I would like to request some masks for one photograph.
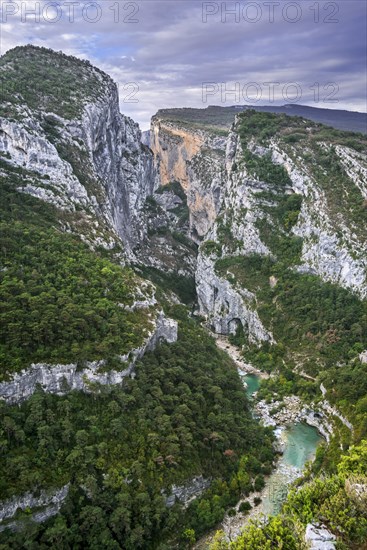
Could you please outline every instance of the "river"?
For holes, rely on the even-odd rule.
[[[234,516],[226,515],[222,523],[217,529],[223,530],[229,540],[233,540],[238,536],[245,525],[252,519],[262,519],[278,513],[287,496],[291,484],[301,476],[307,462],[314,459],[318,445],[324,440],[317,429],[304,423],[297,422],[289,426],[283,426],[275,428],[275,434],[282,448],[283,453],[277,462],[273,472],[265,479],[265,487],[261,492],[253,493],[248,497],[243,499],[237,504],[236,510],[242,501],[249,501],[252,506],[251,511],[245,516],[239,512]],[[216,345],[230,356],[237,366],[239,374],[246,388],[247,395],[251,401],[254,393],[259,389],[262,379],[269,376],[244,361],[239,349],[229,343],[227,338],[216,336]],[[198,541],[194,548],[198,550],[207,549],[214,532]],[[254,506],[254,500],[258,496],[261,500],[260,504]]]
[[[267,479],[265,487],[261,495],[262,501],[250,515],[252,517],[263,514],[267,516],[275,514],[279,512],[288,492],[289,485],[299,477],[307,462],[315,458],[316,449],[323,439],[315,428],[303,423],[296,423],[289,427],[278,428],[274,431],[282,444],[284,450],[282,456],[278,461],[275,469]],[[250,398],[259,388],[261,382],[258,376],[252,374],[241,377],[246,386],[246,390],[247,394]]]

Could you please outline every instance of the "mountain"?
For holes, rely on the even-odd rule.
[[[2,57],[0,66],[3,95],[2,147],[3,155],[8,155],[12,165],[21,165],[24,172],[22,192],[40,198],[64,210],[72,230],[77,225],[88,224],[92,216],[94,227],[84,236],[96,243],[113,247],[115,242],[122,244],[128,253],[146,229],[139,222],[139,213],[147,196],[151,195],[155,184],[151,155],[148,149],[141,144],[141,133],[137,124],[119,113],[117,86],[108,76],[86,62],[49,51],[28,46],[14,49]],[[33,178],[31,173],[42,174],[42,182]]]
[[[303,548],[322,522],[327,537],[346,548],[357,549],[367,536],[367,520],[364,502],[367,462],[366,355],[367,295],[366,264],[367,139],[363,134],[330,128],[303,116],[236,108],[172,109],[159,111],[152,119],[150,132],[142,135],[137,124],[119,112],[118,89],[110,77],[87,62],[46,49],[28,46],[12,49],[0,59],[2,95],[0,107],[1,244],[0,437],[0,531],[4,548],[36,547],[154,549],[187,548],[236,512],[238,500],[261,489],[276,465],[279,446],[271,426],[265,427],[251,410],[264,411],[276,426],[283,417],[281,428],[292,422],[287,403],[299,403],[299,418],[318,428],[325,438],[312,465],[304,472],[300,491],[291,491],[281,513],[264,525],[253,525],[233,543],[238,548],[264,549],[285,540],[287,549]],[[263,376],[256,399],[249,402],[235,363],[215,344],[214,334],[237,348],[241,363]],[[345,113],[334,111],[331,120],[354,125]],[[215,536],[212,549],[229,547],[220,533]]]
[[[329,109],[312,107],[296,104],[289,104],[281,106],[264,106],[256,105],[252,106],[240,105],[225,107],[213,105],[204,109],[186,108],[180,108],[162,109],[156,114],[162,119],[185,121],[188,123],[229,129],[238,113],[248,110],[254,110],[260,112],[281,113],[291,116],[298,116],[341,130],[367,134],[367,114],[363,113],[343,110]]]
[[[366,292],[367,249],[366,244],[367,141],[363,135],[331,129],[303,118],[248,110],[238,113],[225,140],[223,120],[208,118],[206,110],[193,118],[192,111],[183,110],[158,112],[152,120],[151,143],[161,181],[175,180],[181,183],[188,196],[191,236],[199,245],[196,275],[197,311],[214,333],[229,335],[230,341],[242,349],[244,361],[271,375],[270,381],[263,381],[258,396],[263,409],[289,416],[285,395],[298,395],[319,418],[325,418],[325,407],[337,416],[327,415],[333,426],[328,450],[319,454],[302,492],[290,495],[283,514],[267,527],[248,529],[234,544],[234,548],[264,548],[273,540],[273,531],[289,536],[287,548],[303,548],[298,532],[300,521],[312,540],[314,525],[324,524],[324,546],[330,548],[335,536],[350,548],[357,547],[366,537],[365,527],[355,533],[345,525],[355,514],[366,527],[366,515],[360,516],[363,506],[352,478],[358,478],[365,494],[366,480],[359,467],[345,468],[342,456],[345,450],[365,437],[366,423],[365,407],[367,388],[364,383],[367,315]],[[226,536],[219,534],[210,549],[229,548]],[[355,449],[357,460],[365,464],[365,443]],[[321,481],[326,472],[336,473],[333,478]],[[316,503],[311,513],[305,512],[310,501]],[[226,516],[225,529],[231,517]]]
[[[253,420],[237,369],[197,321],[188,316],[195,295],[194,276],[198,246],[187,237],[188,215],[185,191],[177,184],[158,189],[153,152],[141,143],[141,131],[132,120],[119,113],[117,87],[108,76],[86,62],[50,50],[30,46],[13,49],[0,59],[2,96],[0,124],[1,216],[1,284],[0,459],[0,522],[1,546],[23,548],[25,540],[48,546],[144,548],[147,542],[180,540],[190,522],[197,522],[202,531],[213,525],[234,494],[227,489],[233,467],[225,452],[228,448],[238,457],[245,453],[256,465],[263,452],[262,464],[270,469],[273,434]],[[185,510],[191,495],[199,496],[211,484],[213,502],[219,498],[220,506],[200,527],[199,509]],[[171,508],[176,495],[188,495]],[[256,476],[256,467],[247,467],[248,475]]]

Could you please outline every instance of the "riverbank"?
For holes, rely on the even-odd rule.
[[[233,540],[240,535],[243,528],[252,520],[266,521],[267,517],[279,513],[282,505],[286,498],[290,487],[301,475],[307,462],[313,460],[318,446],[322,439],[315,428],[299,423],[289,428],[277,428],[275,432],[278,446],[284,450],[271,474],[265,478],[265,486],[262,490],[240,500],[236,507],[237,514],[233,516],[226,514],[221,526],[228,540]],[[238,511],[242,502],[249,502],[252,507],[250,511],[245,515]],[[261,499],[260,503],[255,506],[255,499]]]
[[[264,400],[257,402],[254,408],[254,413],[261,421],[264,426],[285,427],[293,425],[297,423],[303,423],[315,428],[328,444],[333,433],[333,428],[326,413],[321,406],[315,410],[309,407],[305,406],[301,399],[297,396],[292,395],[284,397],[281,401],[277,400],[272,400],[269,404]]]
[[[226,352],[231,358],[234,362],[242,374],[254,374],[263,379],[267,379],[270,377],[268,373],[265,373],[257,368],[250,364],[245,362],[241,354],[241,350],[237,347],[231,344],[226,336],[210,333],[213,338],[214,338],[219,349]]]
[[[264,400],[254,405],[254,413],[264,425],[273,426],[276,438],[275,447],[281,455],[272,473],[265,478],[265,486],[261,491],[252,493],[247,497],[242,498],[235,507],[236,515],[227,514],[216,530],[222,530],[230,541],[235,539],[250,520],[266,521],[267,517],[280,511],[281,505],[285,501],[290,485],[296,481],[301,475],[307,462],[312,461],[315,457],[317,447],[320,443],[324,434],[328,436],[332,426],[325,426],[323,417],[304,407],[298,396],[285,397],[281,402],[274,401],[268,405]],[[270,376],[243,360],[240,349],[232,345],[225,336],[216,336],[215,340],[218,347],[229,355],[236,365],[247,389],[249,397],[259,388],[252,379],[254,375],[260,379],[266,379]],[[196,543],[195,550],[203,550],[208,548],[214,536],[214,531]],[[251,510],[245,514],[238,511],[242,502],[248,502],[251,506]],[[246,382],[247,374],[250,383]]]

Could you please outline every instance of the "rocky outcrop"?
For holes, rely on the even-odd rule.
[[[367,258],[366,251],[360,241],[352,231],[346,222],[338,215],[337,227],[331,218],[325,193],[316,180],[310,174],[299,158],[297,163],[273,140],[271,146],[273,162],[283,165],[287,171],[292,182],[294,192],[301,194],[304,198],[297,225],[293,229],[294,234],[303,239],[302,260],[304,265],[302,267],[320,276],[323,280],[332,282],[356,292],[364,299],[367,295],[367,284],[366,280]],[[351,178],[351,185],[356,184],[361,191],[365,191],[360,174],[365,169],[361,163],[357,161],[358,154],[348,156],[344,147],[336,148],[345,165],[353,162],[347,170],[348,174]]]
[[[41,509],[28,516],[28,520],[40,523],[57,514],[68,494],[69,488],[69,483],[58,490],[53,492],[45,491],[41,491],[38,496],[30,492],[18,497],[14,497],[6,501],[0,502],[0,533],[7,528],[14,531],[21,529],[22,525],[22,521],[6,521],[13,517],[18,510],[26,511],[33,509]]]
[[[346,480],[345,485],[345,490],[348,496],[355,504],[359,510],[364,511],[367,509],[367,476],[353,476]]]
[[[217,216],[220,209],[222,199],[223,183],[225,180],[225,175],[223,163],[224,159],[224,153],[222,149],[212,149],[208,147],[199,152],[187,165],[187,170],[189,185],[187,191],[187,202],[190,212],[190,226],[193,239],[198,241],[205,236],[212,226]]]
[[[225,335],[234,334],[240,326],[248,337],[250,342],[257,343],[264,341],[273,341],[273,336],[264,328],[256,311],[256,303],[254,299],[254,295],[247,291],[236,289],[226,280],[219,277],[215,272],[214,263],[212,258],[201,253],[198,258],[196,277],[197,294],[200,314],[205,317],[208,325],[216,333]]]
[[[150,130],[145,130],[147,131],[142,131],[141,136],[141,142],[145,145],[149,147],[150,147],[150,141],[151,143],[150,134]]]
[[[331,406],[326,399],[317,404],[313,403],[306,407],[298,396],[287,396],[281,401],[274,399],[269,403],[262,401],[258,402],[255,407],[255,411],[265,426],[271,426],[275,427],[292,425],[298,422],[303,422],[316,428],[328,443],[334,432],[336,418],[353,433],[353,426],[336,408]]]
[[[114,228],[129,250],[133,249],[145,236],[145,224],[141,213],[147,197],[153,194],[156,184],[152,153],[149,148],[141,143],[141,132],[137,123],[119,112],[119,102],[117,86],[110,80],[104,95],[96,102],[90,103],[85,107],[82,119],[82,124],[73,126],[73,136],[82,140],[87,146],[88,153],[98,180],[106,191],[108,204],[108,211],[112,218]]]
[[[89,392],[98,390],[98,385],[114,385],[122,383],[126,377],[133,375],[135,363],[148,351],[152,351],[161,340],[170,343],[177,341],[177,322],[165,317],[161,312],[155,322],[154,327],[142,346],[120,357],[121,365],[121,370],[105,370],[105,360],[88,362],[86,366],[80,369],[79,364],[60,365],[34,364],[28,369],[14,375],[12,381],[0,383],[0,398],[11,404],[19,403],[30,397],[39,385],[47,392],[62,395],[72,390],[77,390]]]
[[[184,485],[180,486],[173,485],[171,488],[171,493],[166,499],[166,506],[169,508],[173,506],[176,502],[176,501],[180,502],[185,509],[189,505],[191,501],[200,496],[205,490],[209,488],[211,481],[208,479],[206,479],[201,475],[194,478]]]
[[[306,528],[305,539],[306,543],[308,543],[310,550],[335,550],[336,537],[323,525],[313,524],[308,524]]]
[[[264,217],[264,212],[259,206],[258,195],[269,190],[269,184],[252,178],[242,160],[243,152],[238,133],[232,129],[229,133],[226,150],[226,163],[227,175],[223,197],[223,201],[219,219],[207,238],[220,242],[223,255],[248,255],[252,254],[271,255],[270,249],[261,240],[257,222]],[[228,228],[230,237],[226,239],[221,239],[221,226]]]
[[[150,137],[150,145],[155,156],[155,161],[159,171],[161,185],[165,185],[173,181],[179,181],[185,190],[189,188],[189,180],[187,170],[187,162],[200,152],[205,142],[205,136],[202,131],[192,129],[190,130],[181,127],[179,123],[175,123],[161,120],[159,114],[152,118]]]
[[[5,172],[8,163],[10,173],[15,168],[21,182],[17,189],[54,205],[60,209],[84,215],[84,237],[92,237],[100,224],[115,242],[123,242],[127,256],[132,256],[132,249],[146,236],[146,226],[142,212],[145,201],[153,192],[157,185],[152,152],[142,141],[142,137],[138,124],[120,113],[117,86],[109,76],[79,61],[84,82],[89,80],[89,88],[96,91],[88,96],[75,98],[71,89],[69,103],[76,102],[73,117],[65,118],[54,112],[46,112],[40,98],[38,107],[33,103],[18,106],[22,113],[15,119],[9,120],[0,117],[0,152],[4,161],[3,165]],[[114,245],[105,239],[96,243],[108,248]],[[5,68],[13,75],[11,63]],[[55,102],[49,101],[56,111]],[[48,61],[52,63],[52,55]],[[78,233],[82,233],[79,226]]]
[[[364,197],[367,198],[367,155],[363,153],[354,150],[348,147],[337,145],[335,151],[339,158],[342,166],[346,173],[359,189]]]
[[[329,402],[325,399],[321,404],[322,409],[330,416],[333,416],[338,418],[344,426],[348,428],[352,433],[354,429],[352,423],[341,414],[336,408],[336,407],[331,406]]]
[[[190,227],[193,239],[200,239],[205,235],[213,223],[220,209],[223,183],[225,177],[224,164],[224,155],[226,143],[226,138],[208,130],[202,129],[163,119],[162,119],[159,112],[152,120],[150,136],[150,145],[154,154],[155,162],[161,184],[165,185],[173,181],[178,181],[184,189],[187,195],[187,202],[190,213]]]
[[[86,190],[76,177],[70,164],[61,158],[56,148],[46,137],[39,123],[33,120],[28,128],[19,123],[0,118],[0,150],[6,157],[10,165],[16,167],[21,167],[27,177],[27,170],[30,181],[33,175],[38,177],[40,186],[36,187],[28,182],[25,176],[25,186],[17,189],[52,203],[59,207],[74,210],[77,205],[85,207],[93,205]],[[57,189],[57,195],[52,189]]]

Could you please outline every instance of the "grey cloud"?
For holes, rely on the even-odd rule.
[[[240,82],[241,86],[249,82],[299,82],[305,92],[302,101],[312,104],[312,91],[308,88],[315,82],[336,82],[340,87],[338,104],[328,106],[361,110],[366,110],[366,4],[358,0],[337,1],[339,23],[323,23],[322,18],[331,11],[322,9],[331,2],[319,1],[321,22],[316,24],[310,7],[315,1],[304,0],[297,2],[302,8],[302,20],[293,24],[283,20],[276,11],[276,22],[272,25],[264,15],[258,23],[234,22],[221,23],[218,15],[209,18],[207,23],[202,22],[202,2],[195,0],[151,0],[139,1],[138,23],[113,23],[113,12],[108,8],[116,2],[103,0],[103,19],[94,25],[81,19],[80,10],[76,12],[76,23],[70,23],[64,19],[55,24],[20,23],[18,18],[9,19],[8,24],[2,26],[1,53],[11,47],[29,42],[87,58],[111,74],[122,86],[128,82],[135,82],[139,84],[138,103],[128,104],[121,99],[121,109],[140,122],[146,129],[151,115],[159,108],[170,106],[202,106],[201,87],[203,81],[226,83]],[[127,14],[121,8],[127,3],[122,1],[120,13]],[[213,102],[220,103],[220,98],[214,97]],[[282,7],[288,2],[280,0]],[[235,2],[227,2],[229,8]]]

